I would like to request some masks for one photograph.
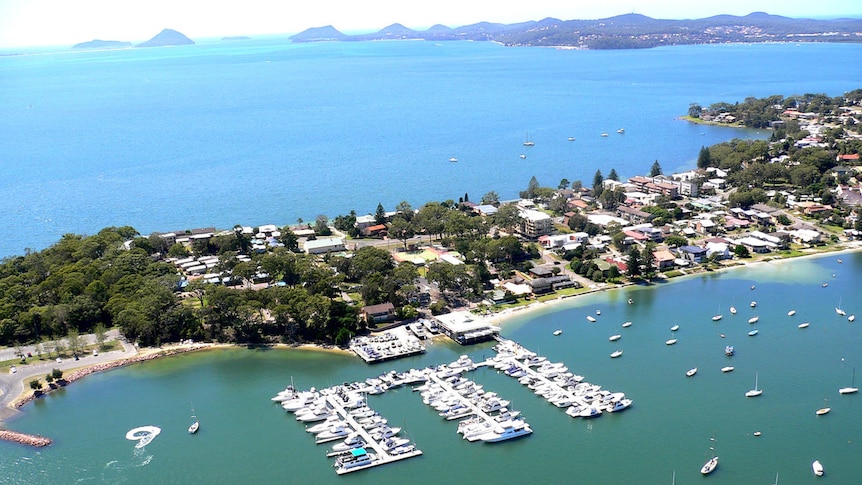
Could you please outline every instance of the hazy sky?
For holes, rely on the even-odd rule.
[[[295,33],[311,27],[331,25],[342,31],[374,31],[396,22],[415,29],[423,29],[438,23],[453,27],[484,21],[509,23],[553,17],[563,19],[594,19],[635,12],[655,18],[677,19],[705,17],[724,13],[742,15],[757,11],[792,17],[862,17],[862,0],[529,0],[525,1],[477,0],[114,0],[0,0],[0,47],[73,44],[94,39],[132,41],[147,40],[165,28],[175,29],[194,39],[232,35]]]

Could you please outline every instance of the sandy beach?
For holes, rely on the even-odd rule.
[[[506,321],[537,311],[564,305],[574,307],[578,306],[574,303],[580,297],[600,292],[612,291],[635,285],[631,284],[609,285],[593,289],[564,298],[558,298],[549,300],[533,302],[526,305],[499,311],[488,317],[489,321],[497,325],[503,325]],[[716,272],[731,271],[735,269],[752,268],[769,264],[784,264],[807,258],[831,256],[839,257],[840,255],[862,250],[862,241],[849,241],[841,244],[841,249],[829,250],[812,249],[810,253],[793,257],[769,256],[754,261],[734,260],[735,264],[723,266],[711,271]],[[673,279],[686,278],[701,275],[705,272],[700,270]]]

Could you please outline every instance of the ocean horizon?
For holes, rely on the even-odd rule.
[[[46,248],[67,233],[92,234],[105,227],[131,225],[143,234],[213,226],[286,224],[349,213],[373,213],[379,201],[389,211],[404,199],[415,207],[430,201],[455,200],[467,193],[472,201],[493,190],[503,199],[514,199],[534,175],[544,186],[556,186],[561,179],[591,181],[596,169],[606,175],[614,168],[622,178],[645,173],[657,159],[666,173],[693,168],[699,148],[735,138],[765,138],[769,132],[692,124],[679,119],[691,103],[737,102],[751,96],[823,93],[834,96],[859,87],[862,66],[833,60],[858,58],[862,46],[855,44],[723,44],[616,51],[586,51],[540,48],[515,48],[480,42],[361,42],[294,45],[279,37],[165,48],[62,52],[0,57],[0,129],[5,134],[0,140],[0,223],[10,229],[0,244],[0,257]],[[521,145],[528,136],[536,146]]]

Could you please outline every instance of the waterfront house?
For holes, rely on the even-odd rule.
[[[688,245],[686,246],[682,246],[677,249],[678,252],[682,258],[693,263],[700,263],[704,261],[706,257],[706,249],[695,246]]]
[[[366,306],[361,308],[360,312],[360,316],[367,324],[375,323],[373,324],[394,320],[395,314],[395,310],[394,305],[390,302],[379,304]]]
[[[677,258],[670,251],[666,249],[662,249],[653,252],[654,262],[655,267],[660,270],[670,269],[674,267],[674,260]]]

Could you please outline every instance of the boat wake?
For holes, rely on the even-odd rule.
[[[160,427],[152,426],[143,426],[129,430],[125,436],[127,440],[138,441],[134,448],[138,449],[143,448],[159,435],[161,431]]]

